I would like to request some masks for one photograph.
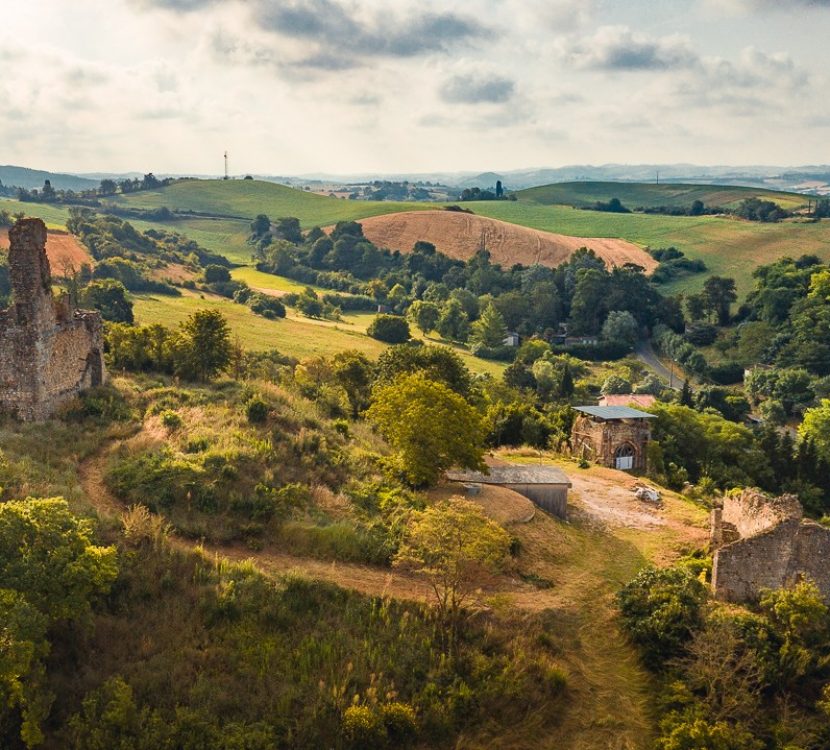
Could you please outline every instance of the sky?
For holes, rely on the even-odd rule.
[[[482,171],[603,163],[658,163],[803,165],[830,163],[830,78],[826,41],[830,35],[830,0],[316,0],[3,0],[0,15],[0,162],[50,170],[218,174],[227,148],[232,174]]]

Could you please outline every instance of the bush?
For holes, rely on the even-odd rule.
[[[665,668],[667,661],[681,654],[684,646],[694,631],[700,627],[702,622],[701,610],[707,596],[706,586],[685,568],[673,568],[661,569],[650,567],[643,570],[618,593],[618,602],[627,632],[642,649],[645,661],[654,669]]]
[[[170,410],[166,410],[160,414],[163,426],[171,430],[176,430],[182,426],[182,421],[179,415],[174,411]]]
[[[709,376],[717,385],[731,385],[743,382],[744,369],[742,365],[733,362],[729,362],[718,365],[711,366],[708,371]]]
[[[248,421],[252,424],[263,424],[267,422],[269,411],[268,405],[262,400],[258,398],[253,398],[248,404],[246,408],[246,413]]]
[[[377,316],[367,330],[368,335],[378,340],[392,344],[399,344],[404,343],[410,339],[411,335],[408,323],[404,317],[382,314]]]

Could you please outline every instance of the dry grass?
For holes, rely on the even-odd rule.
[[[578,249],[585,246],[590,247],[610,266],[620,266],[626,263],[636,263],[650,272],[656,268],[657,262],[639,246],[622,239],[577,237],[537,230],[467,213],[444,211],[418,211],[371,217],[361,220],[365,236],[376,245],[404,252],[410,252],[415,242],[421,240],[433,243],[439,251],[453,258],[467,260],[485,246],[494,261],[506,267],[519,263],[525,265],[539,264],[555,268],[564,262]]]

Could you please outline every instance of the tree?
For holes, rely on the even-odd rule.
[[[409,314],[417,326],[425,335],[434,330],[440,317],[440,311],[437,305],[431,302],[421,300],[417,300],[409,307]]]
[[[117,184],[114,180],[105,178],[100,181],[100,186],[98,191],[100,195],[105,196],[110,196],[115,194],[117,190]]]
[[[643,649],[645,659],[653,668],[664,668],[668,660],[681,654],[690,637],[702,624],[701,609],[707,597],[706,587],[688,569],[679,567],[659,569],[653,566],[644,569],[618,593],[618,600],[625,627],[635,642]]]
[[[102,279],[91,283],[83,289],[79,301],[81,306],[100,311],[104,320],[120,323],[134,323],[133,305],[128,297],[126,289],[121,282],[111,279]]]
[[[629,311],[615,311],[608,312],[608,315],[602,327],[602,337],[609,341],[622,343],[632,351],[636,344],[639,337],[639,327],[635,318]]]
[[[204,271],[204,278],[206,283],[219,283],[228,282],[232,279],[228,268],[219,265],[211,264],[206,267]]]
[[[468,468],[484,469],[483,449],[486,432],[482,418],[478,411],[445,384],[430,379],[422,371],[400,376],[387,385],[376,386],[371,405],[365,414],[395,449],[395,460],[408,482],[414,486],[434,485],[444,470],[456,465]]]
[[[706,301],[703,294],[689,294],[686,298],[686,310],[690,320],[694,322],[702,320],[704,318],[706,311]]]
[[[503,565],[508,555],[510,540],[505,530],[486,516],[479,505],[458,497],[439,503],[415,515],[404,541],[395,558],[394,563],[414,570],[427,576],[433,588],[440,617],[449,626],[450,648],[454,646],[460,624],[463,608],[480,584],[482,575],[494,572]]]
[[[567,362],[564,367],[560,383],[559,390],[560,396],[564,398],[568,398],[573,395],[575,389],[575,385],[570,365]]]
[[[702,294],[707,309],[711,314],[715,315],[720,326],[729,325],[731,305],[738,299],[734,279],[715,276],[711,276],[705,282]]]
[[[624,378],[614,375],[610,375],[604,382],[601,388],[602,395],[627,394],[632,393],[632,387],[630,382]]]
[[[231,352],[230,329],[224,316],[217,310],[201,309],[191,314],[185,322],[181,324],[178,338],[175,344],[174,363],[176,373],[187,379],[201,381],[206,381],[213,377],[226,367],[230,360]]]
[[[395,315],[381,314],[376,316],[367,329],[367,334],[373,338],[391,344],[400,344],[408,341],[411,337],[409,326],[405,318]]]
[[[389,347],[377,360],[377,383],[387,385],[401,375],[422,371],[431,380],[441,382],[466,399],[470,396],[472,385],[471,374],[458,354],[446,346],[425,345],[412,343]]]
[[[457,298],[452,298],[447,301],[444,307],[440,318],[437,325],[437,329],[440,335],[444,338],[453,341],[465,342],[469,335],[469,319],[462,306],[461,302]]]
[[[503,345],[507,334],[507,329],[503,318],[500,313],[491,302],[486,307],[480,317],[472,326],[471,340],[480,346],[490,349],[494,349]]]
[[[30,500],[0,503],[0,720],[19,709],[23,717],[21,737],[28,746],[35,746],[42,741],[41,723],[48,714],[53,698],[44,688],[45,672],[42,660],[49,651],[49,629],[61,621],[85,621],[89,616],[93,599],[109,590],[118,573],[115,548],[94,546],[92,542],[92,524],[73,515],[63,498]]]
[[[268,216],[263,214],[258,214],[251,224],[251,232],[254,238],[260,238],[270,231],[271,222]]]
[[[335,355],[332,361],[334,377],[345,391],[351,407],[353,418],[357,418],[361,411],[369,405],[374,372],[373,364],[364,354],[358,351],[344,351]]]
[[[830,399],[822,399],[819,405],[806,411],[799,432],[803,440],[812,442],[818,452],[824,460],[830,462]]]

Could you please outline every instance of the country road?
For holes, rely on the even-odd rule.
[[[659,377],[672,385],[672,387],[678,390],[682,387],[682,381],[684,376],[682,372],[675,372],[673,376],[669,370],[661,361],[654,350],[649,340],[645,339],[639,341],[635,349],[635,356],[655,372]]]

